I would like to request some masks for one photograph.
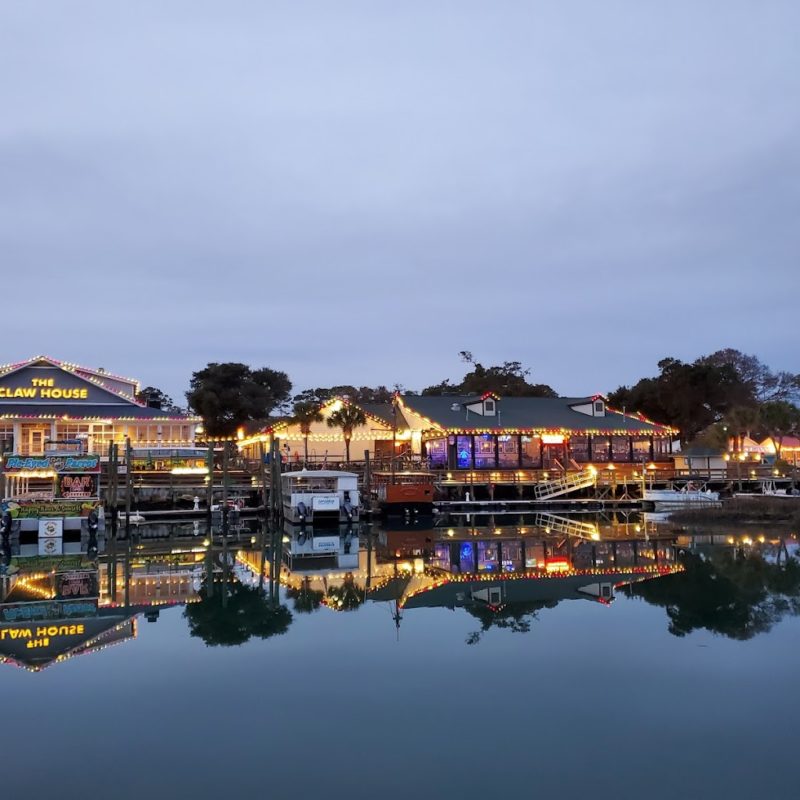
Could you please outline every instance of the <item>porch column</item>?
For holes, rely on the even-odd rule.
[[[520,470],[522,467],[522,436],[523,435],[519,434],[516,436],[517,440],[518,462],[517,466]]]
[[[499,469],[499,434],[493,434],[494,442],[494,461],[495,469]]]
[[[654,449],[654,437],[651,435],[649,438],[649,459],[651,462],[655,460]]]
[[[632,462],[634,461],[634,449],[633,436],[628,436],[629,449],[629,461]]]
[[[592,463],[593,459],[593,438],[592,434],[587,434],[587,454],[588,462]]]

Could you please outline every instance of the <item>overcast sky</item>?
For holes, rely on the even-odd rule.
[[[464,374],[457,352],[468,348],[483,364],[519,359],[563,394],[590,394],[655,373],[657,360],[668,355],[688,360],[728,345],[756,354],[776,368],[800,371],[800,35],[800,1],[715,2],[434,0],[281,2],[221,0],[20,2],[0,0],[0,261],[3,316],[2,363],[42,353],[140,378],[181,400],[191,372],[211,361],[234,360],[286,370],[298,389],[340,383],[422,386]]]

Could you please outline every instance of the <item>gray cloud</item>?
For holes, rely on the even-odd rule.
[[[800,59],[796,45],[800,8],[796,3],[482,2],[115,3],[5,4],[0,13],[0,263],[6,296],[4,355],[11,360],[42,352],[131,374],[180,396],[192,371],[210,360],[234,359],[286,369],[299,387],[341,382],[422,385],[460,373],[456,351],[470,348],[482,361],[519,359],[565,394],[606,390],[650,372],[663,355],[691,358],[725,345],[755,352],[778,368],[800,369],[786,333],[795,313],[799,207]]]

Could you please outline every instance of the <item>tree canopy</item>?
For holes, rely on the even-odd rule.
[[[320,387],[306,389],[293,397],[294,404],[303,403],[310,403],[316,405],[320,405],[335,397],[347,397],[350,401],[358,404],[363,403],[391,403],[395,391],[382,385],[376,387],[344,385],[339,385],[326,388]]]
[[[797,616],[800,612],[800,562],[790,557],[784,564],[771,563],[757,554],[737,554],[724,550],[713,553],[708,557],[688,553],[684,560],[685,571],[656,579],[633,584],[628,593],[665,608],[669,619],[669,632],[676,636],[684,636],[700,628],[734,639],[745,640],[768,631],[785,616]]]
[[[530,369],[526,368],[518,361],[506,361],[501,364],[487,367],[475,361],[471,352],[462,350],[459,357],[473,368],[463,376],[459,383],[451,383],[449,379],[423,389],[422,395],[436,395],[455,394],[476,395],[492,392],[502,396],[555,397],[557,393],[549,385],[529,382]]]
[[[631,387],[622,386],[609,394],[609,402],[619,408],[624,407],[631,411],[640,411],[656,420],[679,428],[683,442],[694,440],[702,431],[707,440],[719,438],[719,433],[709,429],[717,423],[735,439],[764,427],[765,419],[761,411],[771,404],[783,403],[794,408],[791,401],[800,397],[800,375],[772,370],[756,357],[728,347],[687,364],[671,357],[658,362],[659,375],[643,378]]]
[[[750,391],[731,364],[717,365],[699,360],[689,365],[673,358],[665,358],[658,363],[659,375],[651,378],[644,378],[631,387],[623,386],[608,394],[609,403],[616,407],[641,412],[655,420],[678,428],[683,442],[693,440],[703,430],[717,422],[733,407],[753,402]]]
[[[180,413],[184,410],[175,404],[171,397],[156,387],[148,386],[140,390],[135,396],[136,400],[141,403],[172,413]]]
[[[260,590],[243,585],[235,580],[215,585],[213,596],[207,596],[205,583],[201,589],[199,602],[188,604],[183,613],[188,622],[191,636],[200,637],[208,646],[233,646],[242,644],[254,637],[264,639],[285,633],[291,624],[292,616],[287,606],[271,604]]]
[[[185,394],[192,410],[203,418],[207,433],[212,436],[229,436],[234,434],[238,428],[248,422],[265,420],[270,413],[289,399],[292,385],[286,373],[268,368],[254,369],[242,363],[210,363],[203,369],[193,373],[190,383],[190,390]]]

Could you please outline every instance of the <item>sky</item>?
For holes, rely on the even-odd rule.
[[[424,386],[465,373],[457,352],[469,349],[483,365],[518,359],[531,369],[531,378],[570,396],[604,392],[654,373],[665,355],[688,360],[727,346],[756,354],[774,368],[800,371],[796,313],[800,286],[800,2],[552,0],[289,1],[115,0],[22,3],[0,0],[0,293],[3,299],[2,363],[42,354],[135,377],[182,400],[192,372],[212,361],[238,361],[287,371],[297,389],[335,384]]]

